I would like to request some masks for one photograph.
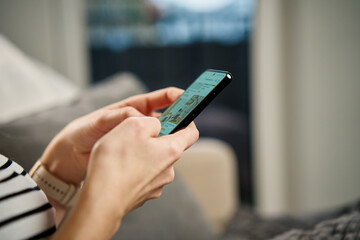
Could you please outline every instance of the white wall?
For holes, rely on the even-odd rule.
[[[302,213],[328,209],[360,198],[360,119],[360,1],[350,0],[343,1],[331,0],[264,0],[260,0],[257,15],[253,46],[253,73],[254,77],[253,94],[255,175],[258,210],[266,215],[274,215],[284,213]]]
[[[255,17],[255,27],[252,42],[252,80],[251,84],[252,94],[252,118],[253,150],[254,168],[255,198],[257,207],[259,212],[269,215],[284,212],[286,209],[288,199],[286,175],[287,170],[285,134],[287,130],[284,128],[285,120],[284,116],[285,106],[284,76],[283,50],[283,20],[282,5],[281,1],[264,1],[258,1]]]
[[[0,0],[0,33],[6,36],[27,54],[45,63],[64,75],[81,87],[87,85],[88,81],[88,68],[85,29],[86,20],[85,13],[85,0],[31,0],[27,1],[19,0]]]

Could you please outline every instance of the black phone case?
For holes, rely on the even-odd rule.
[[[226,86],[230,83],[233,77],[232,77],[231,73],[230,73],[226,71],[209,69],[206,71],[221,72],[226,73],[226,75],[224,79],[210,92],[194,110],[182,120],[179,124],[174,130],[170,132],[170,134],[189,125],[205,108]],[[229,76],[231,77],[229,79],[228,75]]]

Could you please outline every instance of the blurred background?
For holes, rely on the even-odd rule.
[[[116,73],[125,71],[135,73],[150,90],[171,86],[186,88],[200,73],[209,68],[228,70],[235,76],[232,83],[199,118],[198,126],[203,136],[213,136],[227,141],[236,151],[238,162],[239,203],[251,206],[264,215],[276,215],[292,213],[305,213],[329,209],[359,199],[360,195],[360,106],[360,2],[355,0],[338,1],[334,0],[208,0],[177,1],[173,0],[56,0],[7,1],[0,0],[0,32],[27,54],[52,67],[81,89],[91,86]]]

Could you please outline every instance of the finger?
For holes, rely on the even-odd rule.
[[[183,92],[183,90],[178,88],[172,87],[167,88],[144,94],[131,97],[121,102],[109,106],[112,108],[116,108],[126,106],[131,106],[137,109],[145,115],[149,115],[157,109],[161,109],[168,106],[176,100]]]
[[[153,112],[152,115],[152,117],[158,118],[163,114],[158,112],[157,112]]]
[[[174,166],[172,163],[171,165],[167,167],[158,175],[153,179],[149,185],[150,187],[154,188],[158,188],[158,187],[167,185],[173,182],[175,178],[175,173]]]
[[[147,201],[159,198],[162,194],[163,186],[153,190],[147,194],[132,207],[129,210],[130,213],[132,211],[143,206]]]
[[[149,193],[147,197],[148,200],[156,199],[160,197],[161,197],[163,188],[163,186],[162,186],[158,188]]]
[[[141,117],[145,116],[136,109],[131,107],[124,107],[122,108],[108,110],[104,110],[99,112],[97,118],[94,119],[93,126],[94,128],[104,134],[108,132],[116,126],[126,119],[130,117]]]
[[[136,209],[141,207],[145,204],[146,200],[143,200],[141,201],[130,208],[127,212],[128,213],[135,210]]]
[[[169,165],[171,166],[164,170],[164,172],[160,175],[162,175],[160,180],[161,182],[159,183],[163,186],[167,185],[173,182],[175,178],[175,174],[174,165]]]
[[[140,199],[139,199],[137,203],[133,204],[135,205],[129,209],[129,213],[130,212],[138,208],[143,206],[146,202],[150,200],[159,198],[162,194],[163,186],[157,188],[152,190],[146,194]]]
[[[161,129],[161,125],[160,121],[156,118],[152,117],[130,117],[124,121],[124,124],[121,124],[126,130],[130,132],[130,134],[135,134],[140,137],[141,136],[155,138],[159,135]]]
[[[158,138],[159,141],[163,141],[165,146],[167,145],[170,146],[175,146],[180,152],[184,151],[191,146],[197,141],[199,137],[199,133],[196,127],[194,122],[192,122],[186,127],[172,134],[159,137]]]

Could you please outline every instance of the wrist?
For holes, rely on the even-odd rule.
[[[115,234],[119,227],[123,216],[122,211],[117,207],[121,199],[116,203],[111,202],[104,193],[104,188],[100,192],[95,190],[91,183],[85,182],[79,197],[62,226],[57,233],[61,236],[70,236],[75,239],[78,238],[97,238],[110,239]]]
[[[86,169],[80,166],[74,158],[72,145],[66,141],[66,138],[60,136],[56,136],[50,143],[44,152],[40,160],[43,166],[51,173],[60,179],[70,184],[74,184],[74,185],[79,187],[84,178],[86,173]]]
[[[64,206],[72,206],[78,195],[80,188],[66,182],[54,175],[46,169],[40,161],[38,161],[31,170],[29,174],[38,185],[45,193],[46,195],[59,203]]]

